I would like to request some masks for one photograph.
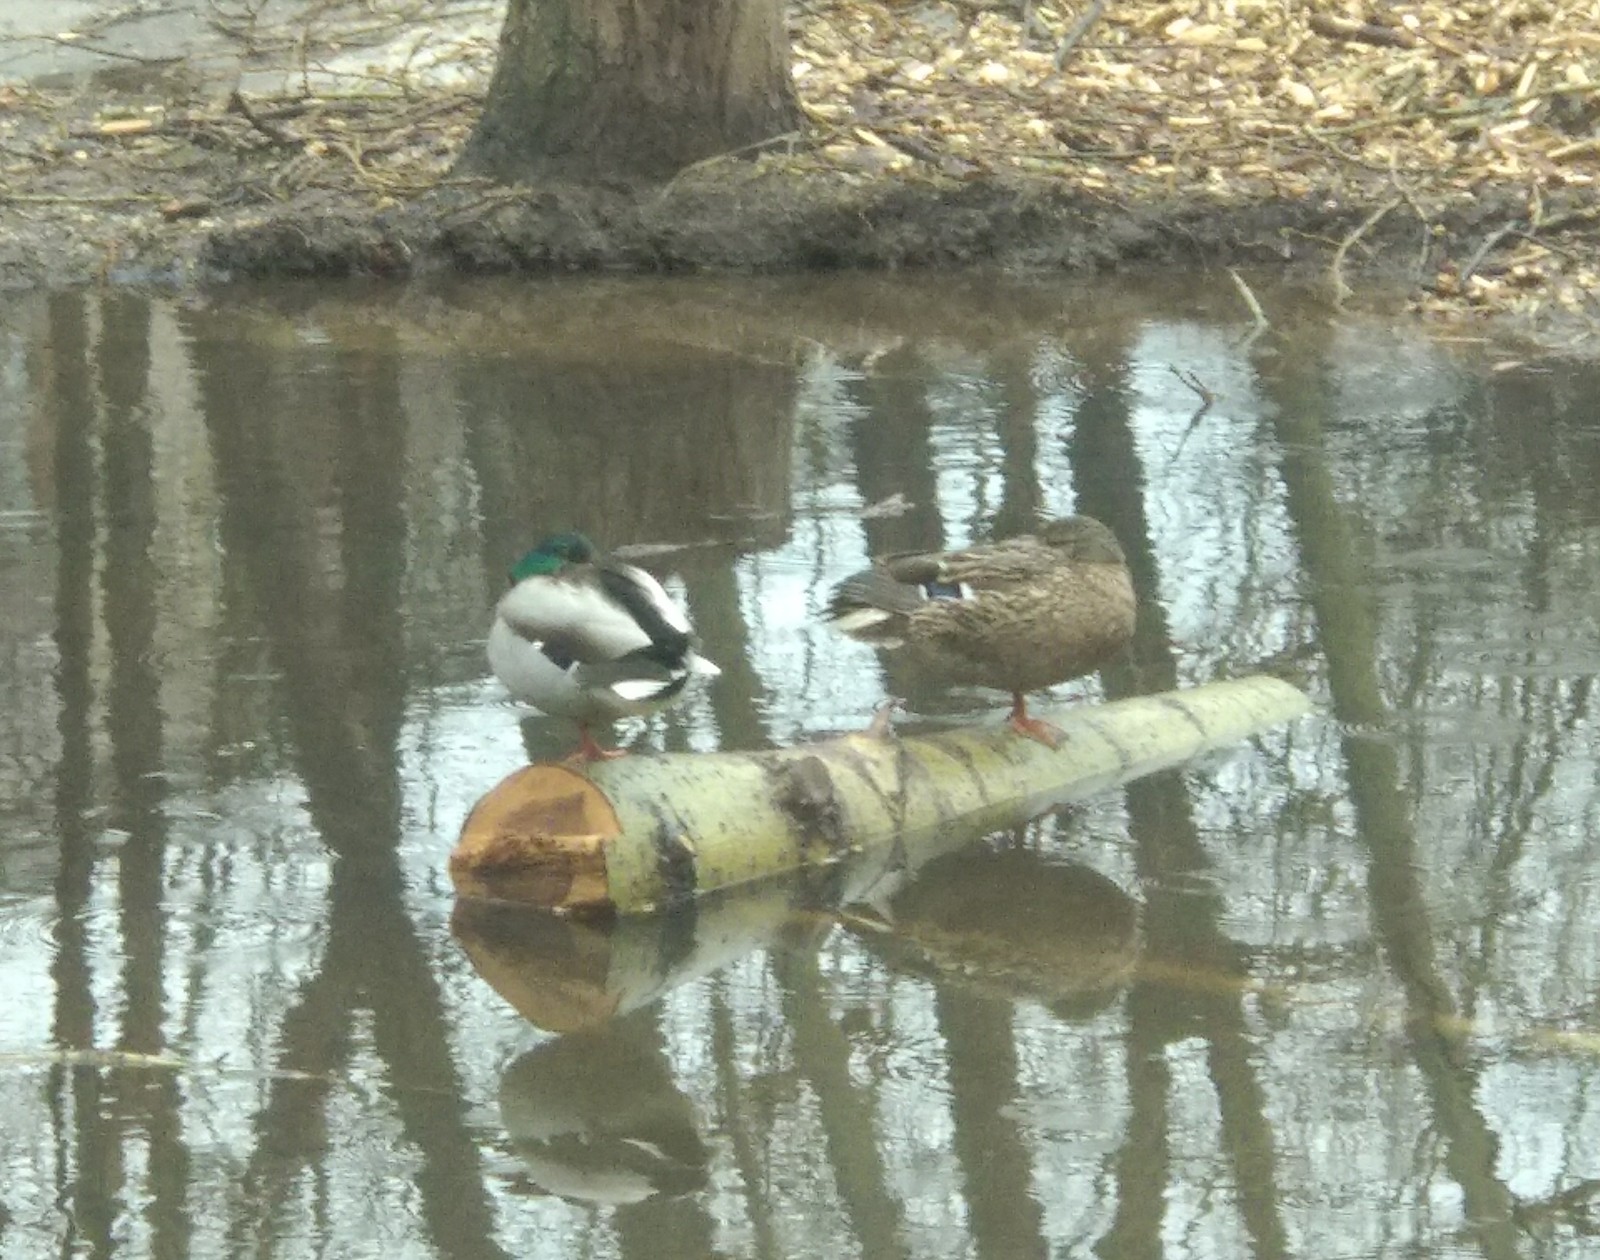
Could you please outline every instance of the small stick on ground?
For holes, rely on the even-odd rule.
[[[905,710],[906,704],[902,698],[889,696],[875,708],[873,717],[864,732],[866,738],[887,739],[894,737],[893,723],[895,712]]]
[[[1093,0],[1090,6],[1060,41],[1054,57],[1054,69],[1059,72],[1069,59],[1073,50],[1103,13],[1110,0]]]
[[[234,90],[228,100],[228,111],[239,114],[255,129],[276,143],[287,147],[304,148],[307,142],[304,138],[257,113],[247,101],[241,92]]]
[[[1513,233],[1523,234],[1526,230],[1521,220],[1514,220],[1502,225],[1486,235],[1460,273],[1458,284],[1464,286],[1483,264],[1489,253],[1507,236]]]
[[[780,145],[788,145],[791,151],[805,139],[803,133],[797,130],[784,133],[694,161],[676,171],[662,187],[656,197],[657,202],[664,202],[680,183],[694,174],[730,161],[749,153],[776,147]]]
[[[1343,239],[1335,252],[1329,268],[1334,291],[1334,305],[1340,309],[1352,293],[1343,276],[1343,268],[1349,250],[1357,243],[1384,217],[1404,202],[1402,197],[1394,197],[1373,211],[1362,223]]]
[[[1409,49],[1415,47],[1418,41],[1416,36],[1408,29],[1358,21],[1348,18],[1312,13],[1307,21],[1311,30],[1330,39]]]

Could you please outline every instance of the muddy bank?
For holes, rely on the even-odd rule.
[[[1600,325],[1600,212],[1592,202],[1600,161],[1600,101],[1583,78],[1583,48],[1560,23],[1508,25],[1473,0],[1415,7],[1397,27],[1348,29],[1292,11],[1256,6],[1203,26],[1143,0],[1116,7],[1066,59],[1049,51],[1060,31],[1026,27],[1009,7],[931,0],[908,8],[865,0],[819,0],[796,12],[791,32],[807,127],[763,153],[702,162],[658,188],[499,187],[455,178],[452,166],[476,118],[491,51],[484,35],[460,60],[476,72],[452,84],[382,75],[284,90],[234,92],[179,57],[151,64],[119,52],[118,72],[70,87],[0,86],[0,288],[92,282],[192,285],[254,277],[509,272],[969,267],[1100,272],[1135,266],[1272,267],[1322,275],[1332,294],[1354,305],[1399,302],[1421,317],[1587,345]],[[427,6],[390,15],[394,31],[431,30]],[[354,5],[350,23],[388,6]]]
[[[1522,220],[1524,193],[1488,188],[1471,197],[1395,202],[1380,179],[1361,187],[1348,179],[1282,196],[1260,187],[1163,193],[1148,186],[1097,190],[1066,180],[1014,171],[946,175],[917,163],[890,170],[845,170],[802,153],[713,161],[659,188],[506,188],[450,178],[449,165],[476,109],[473,98],[441,96],[425,101],[277,102],[237,109],[218,102],[184,111],[140,101],[32,93],[0,115],[0,140],[32,156],[0,191],[0,287],[94,283],[192,285],[281,276],[412,276],[450,270],[470,273],[958,267],[1109,272],[1123,267],[1266,267],[1320,275],[1354,305],[1402,306],[1454,324],[1491,318],[1495,327],[1570,346],[1588,345],[1595,328],[1587,306],[1566,301],[1486,302],[1459,283],[1472,272],[1496,276],[1492,299],[1527,295],[1485,249]],[[1545,238],[1573,258],[1598,256],[1583,201],[1547,203]]]
[[[638,192],[580,187],[549,187],[533,190],[443,189],[401,206],[372,212],[328,198],[208,226],[193,255],[201,274],[234,276],[388,274],[447,268],[475,272],[574,270],[754,270],[974,266],[1081,271],[1151,263],[1193,266],[1271,265],[1331,269],[1337,249],[1370,217],[1374,204],[1315,197],[1232,204],[1192,195],[1121,204],[1054,181],[1013,176],[958,182],[896,178],[854,179],[769,166],[729,164],[688,181]],[[1511,209],[1488,198],[1463,209],[1452,225],[1396,213],[1360,234],[1355,259],[1347,248],[1345,270],[1350,278],[1378,274],[1415,286],[1425,271],[1474,246],[1486,227]]]
[[[1106,190],[1018,171],[945,175],[916,163],[879,171],[842,169],[801,153],[706,162],[660,188],[506,187],[450,178],[451,162],[476,110],[475,98],[444,95],[419,103],[375,99],[313,102],[213,103],[180,110],[148,98],[12,92],[0,112],[0,139],[29,160],[12,163],[0,199],[0,286],[97,282],[188,284],[266,276],[406,275],[445,268],[475,272],[964,266],[1097,271],[1130,264],[1286,266],[1341,271],[1352,284],[1365,277],[1414,289],[1465,265],[1489,233],[1519,214],[1518,193],[1489,191],[1423,212],[1419,203],[1399,204],[1371,223],[1384,198],[1381,181],[1363,189],[1347,179],[1284,196],[1247,184],[1229,195],[1138,186]]]
[[[1293,196],[1091,191],[1063,180],[1014,172],[951,178],[921,170],[859,173],[786,156],[712,162],[660,188],[504,187],[448,179],[446,162],[461,128],[390,145],[413,167],[433,154],[432,188],[396,187],[352,145],[300,138],[292,145],[257,141],[259,123],[213,109],[204,125],[172,121],[144,148],[90,130],[104,113],[85,114],[54,169],[25,195],[0,193],[10,204],[0,223],[0,284],[9,288],[94,282],[189,285],[274,277],[412,276],[445,270],[473,273],[959,267],[1107,272],[1126,267],[1268,267],[1325,275],[1330,289],[1347,284],[1351,302],[1437,299],[1439,315],[1470,316],[1470,308],[1438,290],[1440,277],[1462,276],[1489,237],[1520,214],[1519,193],[1493,191],[1424,213],[1415,203],[1385,207],[1382,184],[1360,191],[1347,182]],[[1588,329],[1587,319],[1553,306],[1518,327],[1564,337]],[[397,126],[370,102],[359,113],[372,130]],[[465,103],[440,102],[440,112],[468,113]],[[1574,231],[1569,248],[1588,247]]]

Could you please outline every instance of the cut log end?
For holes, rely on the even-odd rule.
[[[606,861],[607,844],[621,831],[616,814],[605,795],[584,776],[562,765],[533,765],[513,772],[482,798],[467,819],[448,866],[458,896],[525,902],[560,911],[590,913],[612,909]]]

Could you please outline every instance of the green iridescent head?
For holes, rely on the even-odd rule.
[[[522,556],[512,568],[509,575],[513,584],[532,577],[554,575],[568,564],[583,564],[593,562],[597,553],[595,547],[582,533],[567,532],[546,538]]]

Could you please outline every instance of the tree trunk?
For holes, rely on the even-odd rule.
[[[783,0],[510,0],[498,57],[482,117],[463,154],[461,169],[507,182],[553,175],[573,179],[660,179],[699,159],[751,145],[797,129],[800,115],[793,89]]]
[[[486,794],[469,816],[449,862],[457,894],[512,901],[569,912],[649,912],[715,890],[796,871],[830,868],[874,850],[896,853],[899,864],[915,867],[923,851],[1020,823],[1047,809],[1112,787],[1299,716],[1310,707],[1302,692],[1274,678],[1257,676],[1097,706],[1078,706],[1052,716],[1065,735],[1054,751],[997,723],[900,738],[859,734],[778,751],[639,756],[592,764],[581,773],[564,765],[538,764],[514,772]]]

